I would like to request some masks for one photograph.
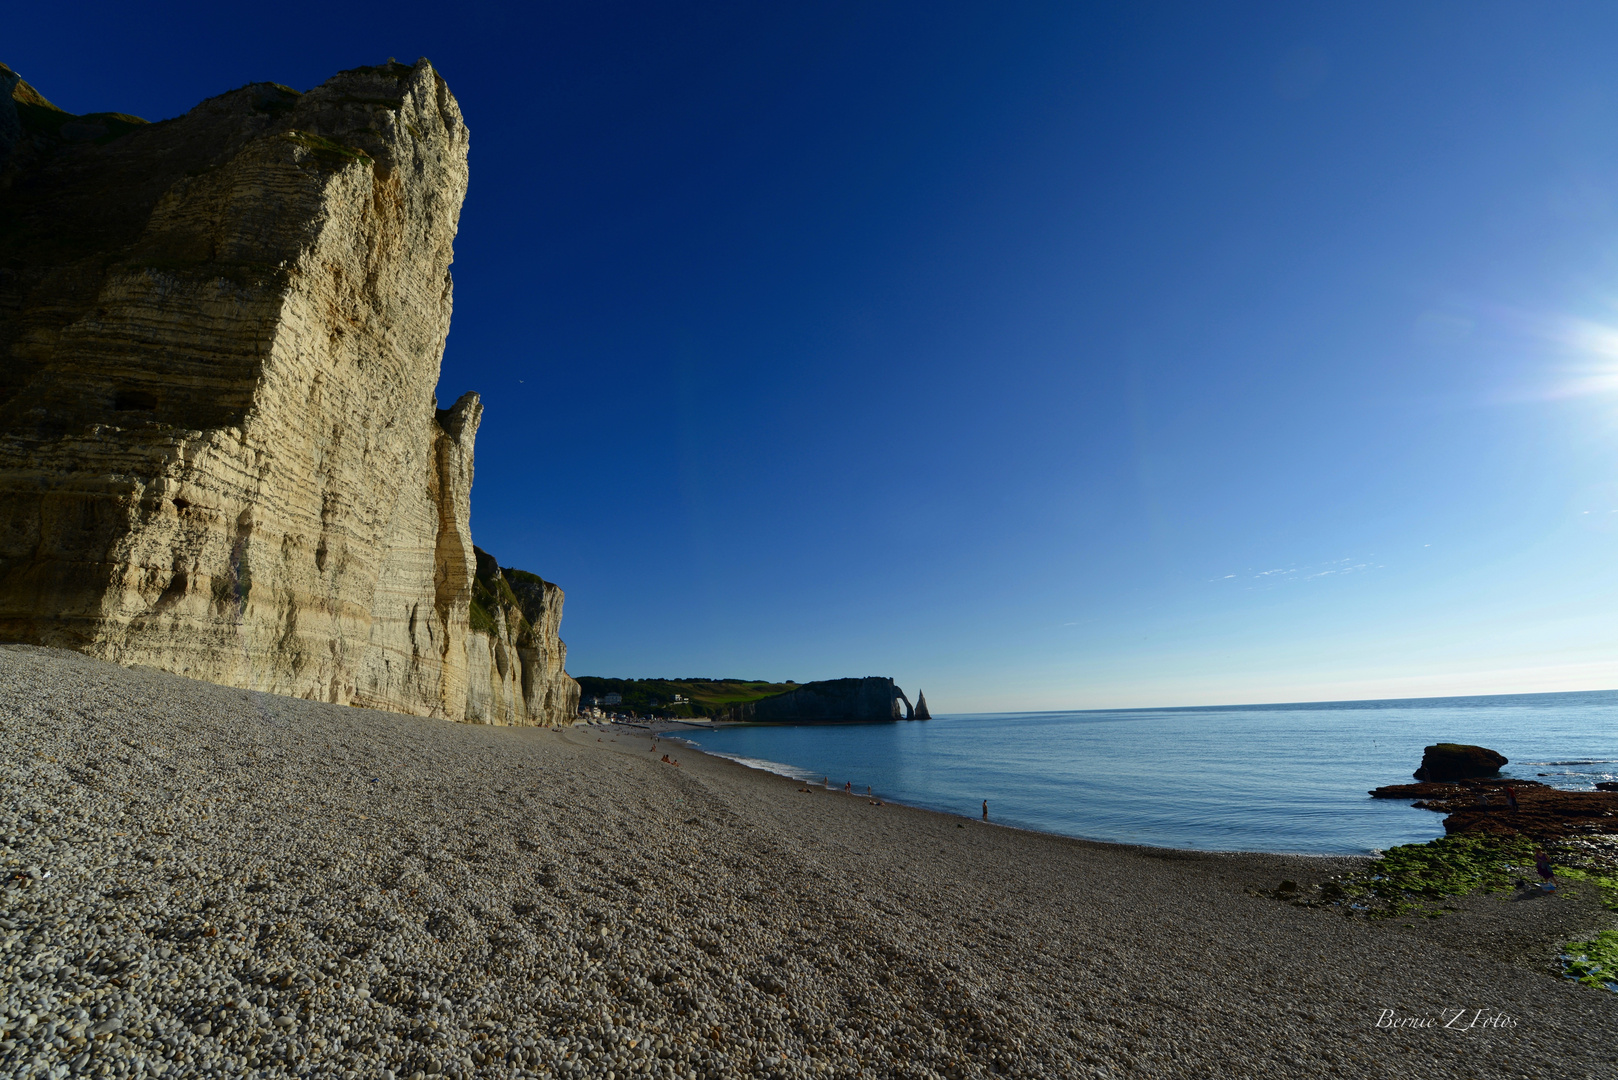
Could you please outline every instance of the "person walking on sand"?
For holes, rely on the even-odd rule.
[[[852,792],[852,785],[850,780],[845,783],[845,792],[850,793]]]
[[[1508,807],[1512,812],[1516,812],[1519,808],[1517,799],[1513,788],[1509,785],[1504,788],[1506,800]]]
[[[982,817],[984,821],[988,821],[988,804],[986,798],[982,804]]]
[[[1543,888],[1550,890],[1555,888],[1554,879],[1554,869],[1544,849],[1536,849],[1534,857],[1536,869],[1543,881]]]

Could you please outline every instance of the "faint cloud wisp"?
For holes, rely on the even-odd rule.
[[[1374,564],[1368,561],[1350,557],[1318,564],[1269,569],[1257,572],[1250,570],[1243,574],[1228,574],[1207,580],[1212,583],[1236,580],[1242,580],[1246,589],[1266,588],[1297,581],[1310,581],[1328,577],[1341,576],[1385,568],[1385,564]]]

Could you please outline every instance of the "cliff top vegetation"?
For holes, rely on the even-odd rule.
[[[719,715],[734,706],[790,692],[801,685],[793,681],[775,682],[756,680],[713,678],[651,679],[622,679],[586,676],[578,676],[583,701],[616,693],[622,697],[621,705],[609,707],[638,714],[654,713],[658,715],[694,717]],[[683,700],[674,704],[676,694]]]

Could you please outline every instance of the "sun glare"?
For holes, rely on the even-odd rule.
[[[1563,377],[1554,385],[1550,396],[1557,398],[1583,397],[1618,393],[1618,327],[1581,319],[1561,319],[1551,336],[1568,350],[1570,362],[1563,368]]]

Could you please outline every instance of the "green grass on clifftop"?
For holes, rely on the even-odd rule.
[[[790,681],[782,683],[740,679],[625,679],[579,676],[583,702],[615,692],[622,696],[622,704],[602,707],[613,711],[681,717],[715,716],[733,706],[779,695],[797,689],[799,684]],[[672,700],[676,694],[687,700],[675,705]]]

